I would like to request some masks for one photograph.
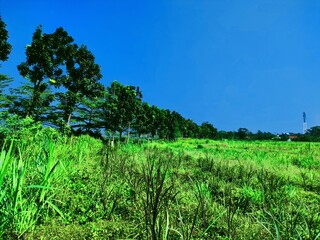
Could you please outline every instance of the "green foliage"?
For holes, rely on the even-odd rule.
[[[5,61],[7,60],[12,48],[11,44],[8,41],[8,37],[9,39],[8,33],[6,29],[6,24],[5,24],[0,15],[0,61]],[[5,88],[9,86],[9,85],[12,81],[12,79],[6,75],[0,73],[0,110],[4,110],[2,109],[8,107],[8,101],[7,97],[4,93]],[[1,69],[1,64],[0,67]]]
[[[202,138],[214,139],[216,137],[217,133],[217,129],[213,127],[213,125],[208,122],[205,122],[201,124],[200,129],[199,137]]]
[[[56,238],[65,239],[84,237],[92,239],[220,239],[290,239],[316,239],[319,234],[320,218],[318,208],[320,203],[319,190],[319,166],[313,165],[307,169],[293,164],[296,156],[306,154],[318,160],[320,156],[316,150],[320,145],[303,143],[222,141],[185,139],[174,142],[151,142],[139,145],[129,144],[110,147],[88,136],[72,137],[63,137],[46,129],[40,128],[33,141],[22,140],[26,135],[11,144],[6,142],[0,155],[0,204],[5,207],[0,208],[1,219],[6,219],[0,226],[4,237],[14,239],[20,236],[29,239],[39,238],[48,239]]]
[[[55,147],[54,143],[50,139],[43,143],[33,151],[28,150],[24,142],[15,144],[16,154],[12,151],[14,142],[12,141],[8,151],[2,150],[0,171],[1,177],[0,203],[1,207],[0,214],[1,223],[0,228],[0,233],[4,236],[10,236],[13,238],[19,238],[27,232],[33,229],[38,221],[44,220],[47,216],[48,210],[58,213],[63,217],[63,214],[57,206],[54,199],[57,189],[53,189],[52,182],[57,179],[57,174],[60,162],[54,155]],[[36,162],[33,162],[33,157],[36,157]]]
[[[320,126],[315,126],[307,130],[306,135],[305,133],[305,138],[307,138],[307,140],[312,141],[320,141]]]
[[[0,61],[5,61],[8,59],[8,55],[10,54],[12,47],[10,43],[8,43],[8,37],[9,39],[8,32],[6,29],[6,25],[4,21],[2,19],[0,15]]]
[[[245,128],[239,128],[237,132],[237,138],[241,140],[249,139],[251,134],[249,130]]]
[[[66,76],[61,79],[61,84],[68,90],[64,93],[57,93],[57,96],[60,102],[58,106],[58,110],[62,110],[60,114],[55,113],[57,116],[62,115],[66,125],[70,125],[71,116],[72,114],[80,103],[85,98],[93,99],[94,97],[101,96],[104,88],[98,81],[102,78],[100,71],[100,66],[95,63],[95,59],[92,53],[83,44],[80,48],[75,44],[68,48],[68,52],[66,57]],[[79,115],[75,117],[79,121],[84,117]]]
[[[83,98],[93,99],[94,97],[101,96],[103,87],[98,81],[101,79],[100,66],[96,64],[93,54],[83,45],[80,47],[73,43],[73,38],[62,28],[57,28],[55,32],[50,34],[43,33],[41,27],[37,27],[32,39],[32,43],[26,47],[26,62],[22,62],[18,67],[20,74],[29,82],[11,91],[14,95],[11,99],[12,104],[9,110],[22,116],[32,116],[36,121],[41,120],[45,120],[57,125],[62,119],[66,125],[70,125],[71,116],[77,108]],[[53,100],[58,100],[59,104],[51,107]],[[75,116],[77,121],[83,121],[83,116]],[[59,88],[61,92],[52,93],[53,88]]]
[[[120,142],[122,137],[122,133],[127,129],[128,134],[131,129],[131,125],[138,114],[141,108],[141,104],[142,94],[138,87],[129,86],[125,86],[116,81],[113,81],[110,87],[108,87],[105,93],[105,100],[102,104],[101,119],[102,120],[101,124],[106,130],[110,130],[114,136],[115,132],[119,132],[120,136]]]
[[[28,84],[23,85],[21,90],[18,89],[12,90],[22,95],[24,99],[27,98],[27,101],[19,101],[19,98],[14,100],[13,108],[18,105],[22,110],[25,116],[32,116],[37,121],[41,119],[41,117],[47,110],[54,98],[54,96],[51,92],[49,83],[44,80],[59,76],[62,73],[57,68],[59,64],[59,57],[55,53],[55,48],[58,40],[53,37],[55,35],[43,34],[40,25],[36,30],[32,38],[32,44],[26,47],[26,62],[22,62],[18,67],[19,72],[24,78],[28,80]]]

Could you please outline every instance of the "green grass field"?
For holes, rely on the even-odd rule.
[[[87,136],[66,138],[52,132],[45,132],[25,141],[21,140],[4,142],[0,156],[0,237],[6,239],[203,239],[320,239],[320,143],[223,141],[183,139],[173,142],[145,142],[141,144],[118,145],[114,148],[108,148],[99,141]]]

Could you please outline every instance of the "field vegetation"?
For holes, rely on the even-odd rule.
[[[22,130],[3,143],[0,158],[0,231],[2,239],[210,239],[320,239],[320,174],[319,143],[275,142],[265,141],[221,141],[205,139],[180,139],[175,142],[142,140],[139,144],[117,144],[113,147],[89,136],[65,137],[53,129],[37,127]]]

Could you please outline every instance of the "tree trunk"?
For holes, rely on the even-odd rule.
[[[70,126],[71,114],[71,112],[68,116],[67,122],[67,126]]]
[[[89,131],[91,128],[92,114],[93,110],[91,107],[89,115],[89,121],[86,127],[86,132],[89,133]]]
[[[128,125],[127,138],[126,143],[128,144],[129,143],[130,133],[130,123],[131,125],[130,121]]]
[[[113,149],[114,145],[114,135],[112,135],[112,137],[111,144],[110,144]]]

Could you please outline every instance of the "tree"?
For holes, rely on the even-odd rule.
[[[194,122],[190,119],[187,119],[185,123],[185,125],[183,135],[184,137],[195,138],[199,136],[199,126]]]
[[[102,91],[102,96],[91,98],[86,98],[88,97],[81,98],[81,101],[79,105],[75,111],[76,118],[78,122],[78,124],[73,126],[74,128],[78,128],[77,133],[83,134],[88,134],[97,138],[102,138],[101,128],[103,127],[101,117],[101,110],[105,100],[104,99],[105,90]]]
[[[5,61],[7,60],[10,53],[12,49],[12,45],[8,42],[8,38],[9,38],[8,32],[6,29],[6,25],[0,15],[0,61]]]
[[[159,138],[164,139],[170,139],[170,130],[171,130],[173,125],[171,119],[170,114],[171,116],[171,111],[167,109],[166,110],[162,109],[159,109],[159,111],[157,111],[156,120],[155,124],[157,128],[157,132],[159,136]]]
[[[98,82],[102,77],[100,70],[100,66],[95,63],[95,59],[92,53],[83,45],[79,48],[75,44],[68,48],[68,51],[65,62],[66,62],[66,75],[60,80],[62,85],[68,90],[64,93],[60,93],[57,94],[60,104],[58,108],[62,111],[63,120],[69,127],[72,114],[80,103],[82,98],[92,99],[96,97],[101,96],[104,89],[103,85]],[[79,119],[79,115],[77,121],[84,119],[82,117]]]
[[[320,141],[320,126],[315,126],[313,127],[312,127],[309,129],[307,131],[305,135],[306,135],[309,141]]]
[[[10,103],[9,108],[9,112],[17,114],[20,116],[25,117],[31,116],[36,121],[45,119],[39,117],[48,110],[52,101],[53,101],[54,97],[50,89],[46,88],[41,91],[41,94],[38,92],[35,93],[34,86],[29,82],[28,82],[17,88],[10,90],[11,95],[7,97]],[[33,105],[36,103],[41,103],[38,105]],[[37,99],[33,101],[29,101],[32,99]],[[32,110],[32,114],[30,114]]]
[[[122,133],[127,129],[129,135],[131,126],[139,110],[141,103],[142,98],[142,94],[139,87],[129,86],[125,86],[114,80],[107,89],[105,96],[105,102],[102,106],[102,113],[103,125],[106,130],[110,130],[113,136],[117,131],[120,135],[120,142],[122,138]]]
[[[4,92],[6,87],[7,88],[9,85],[11,81],[12,83],[12,78],[11,78],[4,74],[0,74],[0,109],[2,109],[8,107],[9,104],[8,97]]]
[[[269,132],[263,132],[259,130],[258,130],[256,134],[253,135],[253,137],[257,140],[272,140],[275,136],[275,135]]]
[[[205,122],[201,124],[200,129],[200,133],[199,137],[202,138],[214,139],[215,138],[217,134],[217,130],[212,124],[208,122]]]
[[[239,128],[237,132],[237,135],[238,139],[242,140],[247,139],[248,139],[251,134],[251,132],[246,128]]]
[[[168,115],[168,127],[169,133],[168,138],[171,140],[173,140],[183,136],[184,124],[185,120],[178,112],[174,111],[173,111],[169,114]]]
[[[152,105],[148,111],[147,112],[146,116],[149,122],[148,127],[149,128],[148,132],[150,132],[153,139],[158,133],[159,135],[159,131],[162,124],[164,112],[164,110],[162,110],[156,106]]]
[[[13,109],[19,108],[26,116],[30,115],[36,120],[44,120],[43,117],[61,127],[61,124],[70,125],[71,117],[74,112],[81,102],[83,98],[90,99],[101,95],[104,88],[98,81],[102,78],[100,71],[100,66],[95,63],[95,59],[92,53],[83,44],[80,48],[74,42],[73,38],[62,28],[57,28],[55,32],[50,34],[42,33],[41,27],[37,27],[32,39],[32,44],[26,48],[26,52],[27,60],[18,66],[19,73],[28,80],[29,84],[24,86],[24,91],[18,90],[13,90],[22,93],[17,101],[15,101]],[[54,99],[59,101],[58,107],[50,105]],[[83,116],[74,116],[77,123],[83,120]],[[61,90],[52,93],[53,88]],[[20,101],[24,98],[28,101]],[[22,102],[27,102],[22,106]]]
[[[6,25],[0,15],[0,61],[5,62],[3,61],[7,61],[10,53],[12,49],[12,45],[8,42],[8,38],[9,38],[8,32],[6,29]],[[6,101],[7,97],[3,94],[5,88],[9,85],[12,80],[11,78],[4,74],[0,74],[0,108],[6,107],[5,106]],[[1,68],[1,64],[0,66]]]
[[[152,111],[152,107],[148,104],[149,103],[143,102],[137,112],[133,127],[137,133],[140,140],[141,135],[151,133],[151,127],[154,116]]]
[[[226,139],[230,140],[233,139],[231,140],[235,139],[236,132],[232,131],[225,131],[221,130],[217,132],[216,139],[222,140]]]
[[[51,91],[50,86],[57,87],[61,85],[60,81],[53,80],[60,78],[63,72],[60,65],[64,63],[64,54],[68,46],[73,42],[73,38],[68,35],[62,28],[58,28],[54,34],[44,34],[40,25],[36,30],[32,38],[32,43],[26,47],[26,62],[22,62],[18,67],[19,72],[29,83],[29,94],[28,105],[22,107],[24,110],[26,116],[32,116],[36,121],[41,119],[41,115],[42,117],[50,107],[50,103],[54,100],[54,96]],[[15,100],[15,105],[18,103]]]

